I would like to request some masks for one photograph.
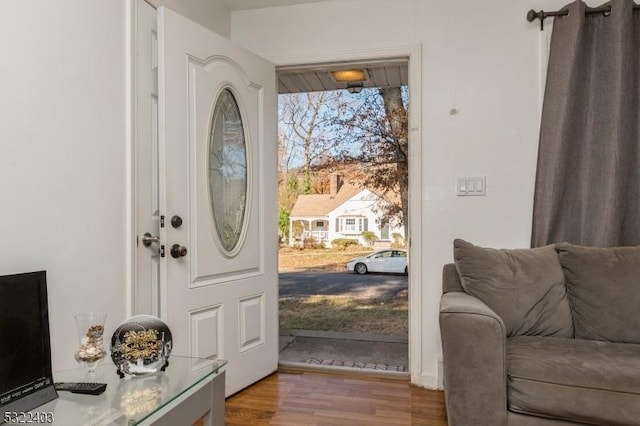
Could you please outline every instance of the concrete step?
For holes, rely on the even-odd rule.
[[[280,365],[290,368],[299,369],[320,369],[354,371],[375,375],[408,377],[408,345],[406,336],[386,336],[356,333],[345,333],[323,332],[303,330],[283,330],[280,336]]]

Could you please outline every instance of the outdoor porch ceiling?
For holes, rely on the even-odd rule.
[[[302,66],[282,67],[277,67],[278,85],[278,94],[311,92],[346,89],[348,82],[336,82],[330,72],[340,70],[364,70],[368,80],[362,81],[363,87],[393,87],[408,85],[408,58],[398,58],[389,60],[373,61],[358,63],[348,62],[350,63],[316,64]]]

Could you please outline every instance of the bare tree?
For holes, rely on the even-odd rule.
[[[340,135],[346,146],[342,151],[340,158],[342,162],[360,165],[352,179],[373,190],[389,202],[385,205],[380,207],[382,215],[381,222],[404,226],[406,235],[408,235],[408,118],[406,90],[400,87],[364,90],[358,97],[359,102],[353,102],[342,109],[340,118],[334,121],[336,129],[344,129]]]
[[[343,94],[332,92],[320,92],[279,95],[279,126],[278,149],[279,185],[279,225],[282,236],[289,237],[289,216],[299,194],[303,193],[308,194],[312,192],[312,167],[319,162],[326,161],[326,158],[339,142],[327,136],[327,130],[330,126],[337,110],[335,106],[339,102]],[[301,183],[298,175],[301,167],[303,176]]]
[[[402,91],[400,87],[380,88],[380,95],[382,95],[385,112],[384,126],[387,127],[391,137],[388,141],[390,145],[389,150],[392,157],[395,153],[395,158],[390,158],[391,164],[395,164],[395,177],[397,180],[397,185],[400,198],[400,208],[402,215],[405,232],[405,236],[408,236],[408,172],[408,112],[403,101]]]
[[[339,140],[329,137],[327,130],[333,122],[343,95],[339,92],[316,92],[280,95],[279,120],[283,144],[289,147],[292,156],[300,155],[302,159],[303,176],[302,187],[302,193],[311,193],[311,166],[318,160],[329,153],[339,144]]]

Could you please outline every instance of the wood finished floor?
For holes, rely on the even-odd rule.
[[[226,413],[225,424],[238,426],[269,425],[306,426],[403,425],[447,426],[444,393],[411,386],[407,382],[399,380],[340,375],[324,374],[312,372],[278,372],[226,400]]]

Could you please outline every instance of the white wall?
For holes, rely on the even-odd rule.
[[[452,239],[465,238],[477,244],[498,247],[525,247],[529,245],[540,110],[540,25],[527,23],[524,16],[531,7],[553,9],[560,6],[538,1],[506,2],[502,0],[441,2],[421,0],[330,0],[326,2],[287,7],[232,12],[232,40],[280,64],[307,62],[314,57],[329,59],[337,53],[343,57],[345,52],[361,52],[388,47],[417,44],[422,45],[421,106],[421,123],[412,123],[422,129],[422,194],[409,194],[421,199],[423,228],[419,236],[422,240],[422,258],[410,260],[421,262],[423,271],[422,301],[421,384],[430,388],[438,385],[438,360],[441,356],[438,316],[442,265],[452,261]],[[487,197],[455,197],[454,184],[456,176],[486,176]],[[454,107],[458,114],[449,114]]]
[[[125,226],[126,160],[125,33],[125,6],[123,1],[86,2],[82,0],[58,2],[14,0],[2,2],[0,9],[0,88],[0,194],[2,206],[0,213],[0,274],[23,272],[43,269],[47,270],[54,369],[75,366],[73,355],[77,341],[73,314],[99,309],[108,313],[109,330],[125,318]]]
[[[149,3],[156,7],[165,6],[173,10],[178,12],[189,19],[203,26],[212,30],[225,37],[229,38],[230,32],[230,11],[223,0],[148,0]]]
[[[93,1],[63,0],[52,2],[33,0],[3,0],[0,5],[0,205],[0,274],[47,269],[54,370],[76,366],[73,356],[77,340],[73,314],[98,309],[108,313],[107,332],[108,336],[125,317],[128,283],[129,210],[128,115],[127,77],[129,72],[128,55],[128,0]],[[194,0],[188,3],[188,10],[218,10],[223,1]],[[210,17],[203,21],[207,26],[229,30],[228,10],[226,18]]]

